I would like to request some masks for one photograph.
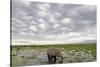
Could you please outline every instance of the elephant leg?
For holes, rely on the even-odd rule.
[[[48,63],[51,64],[52,64],[52,56],[48,55]]]
[[[52,56],[54,57],[54,63],[56,63],[56,56]]]

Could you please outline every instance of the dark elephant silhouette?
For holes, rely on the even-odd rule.
[[[47,50],[48,62],[49,64],[53,64],[57,62],[57,58],[60,58],[58,62],[59,63],[63,63],[63,57],[60,50],[56,48],[48,48]]]

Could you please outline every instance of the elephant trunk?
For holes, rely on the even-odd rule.
[[[60,56],[61,60],[60,59],[59,63],[63,63],[63,58],[64,57]]]

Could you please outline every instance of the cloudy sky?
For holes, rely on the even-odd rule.
[[[96,6],[94,5],[84,5],[76,4],[58,3],[54,3],[38,2],[22,0],[12,0],[12,19],[11,17],[12,23],[12,29],[11,27],[12,33],[12,39],[15,43],[16,39],[19,43],[20,40],[23,40],[23,42],[28,42],[30,41],[36,43],[55,43],[80,43],[96,42]]]

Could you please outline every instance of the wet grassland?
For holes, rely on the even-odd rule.
[[[64,59],[62,60],[64,60],[63,63],[69,63],[84,62],[92,62],[96,61],[96,44],[56,44],[54,45],[27,45],[21,46],[23,45],[18,45],[14,46],[16,45],[11,46],[11,63],[13,67],[18,66],[24,66],[39,65],[43,65],[48,64],[48,60],[46,52],[48,48],[52,47],[55,48],[59,48],[57,49],[61,50],[62,55]]]

